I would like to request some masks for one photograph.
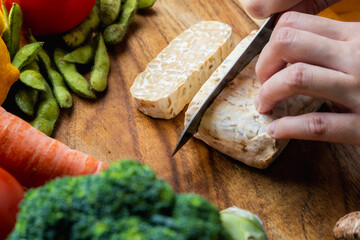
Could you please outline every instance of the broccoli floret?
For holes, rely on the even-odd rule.
[[[222,239],[222,228],[218,211],[216,207],[200,196],[193,194],[175,194],[168,183],[163,180],[157,178],[149,166],[144,166],[137,162],[125,160],[111,164],[110,169],[102,171],[99,175],[92,175],[76,177],[67,177],[54,180],[39,188],[30,190],[25,194],[25,199],[20,205],[20,210],[15,228],[8,239],[58,239],[83,240],[87,239],[116,240],[120,239],[145,240],[155,240],[218,239]]]

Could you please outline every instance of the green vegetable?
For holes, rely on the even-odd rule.
[[[24,86],[17,89],[15,95],[15,102],[21,111],[30,116],[33,116],[34,114],[34,108],[38,98],[38,95],[39,91],[35,89],[25,86]]]
[[[12,60],[19,49],[20,45],[20,32],[22,25],[23,17],[22,12],[18,4],[14,3],[13,4],[9,14],[9,41],[6,43],[10,54],[10,57]]]
[[[114,45],[122,41],[125,35],[126,31],[126,30],[132,21],[134,17],[138,7],[138,0],[126,0],[126,1],[122,7],[119,17],[115,23],[107,27],[104,32],[103,35],[106,45]]]
[[[9,14],[7,9],[3,0],[1,0],[1,8],[4,18],[6,24],[9,18]]]
[[[30,63],[33,62],[42,46],[43,46],[43,42],[35,42],[26,45],[19,50],[16,54],[13,60],[12,59],[12,64],[20,70],[25,66]]]
[[[72,107],[73,103],[73,100],[71,95],[66,86],[63,78],[60,73],[55,70],[52,66],[51,59],[43,48],[40,48],[39,52],[38,53],[38,60],[45,70],[49,79],[50,79],[51,83],[53,87],[53,91],[56,99],[61,108],[68,108]],[[29,38],[31,42],[36,42],[36,39],[29,32]]]
[[[217,208],[202,197],[192,194],[175,194],[168,183],[163,180],[157,179],[154,172],[147,166],[143,166],[137,162],[126,160],[109,165],[110,169],[104,170],[98,175],[59,178],[39,188],[29,190],[25,195],[25,199],[20,205],[20,210],[14,230],[9,237],[9,240],[26,239],[100,239],[105,240],[110,239],[165,240],[189,240],[193,239],[200,240],[208,240],[224,239],[223,230]]]
[[[50,87],[43,77],[43,82],[46,88],[46,91],[41,92],[39,98],[39,104],[36,117],[31,123],[32,126],[36,128],[40,131],[49,136],[51,136],[56,122],[60,114],[60,110],[57,102],[54,96]]]
[[[141,9],[147,9],[151,7],[155,4],[156,0],[139,0],[138,8]]]
[[[102,28],[105,28],[111,24],[116,20],[119,15],[121,7],[121,0],[100,0],[100,24]]]
[[[38,99],[39,91],[31,87],[25,86],[22,82],[18,82],[16,85],[15,92],[15,102],[17,106],[18,106],[20,110],[29,116],[33,116],[34,114],[35,105],[36,105]],[[39,73],[40,73],[40,69],[36,61],[34,61],[29,64],[28,64],[21,70],[24,71],[28,70],[35,71]]]
[[[267,240],[268,238],[265,230],[260,219],[255,215],[248,211],[235,207],[231,207],[220,212],[221,221],[224,227],[231,236],[233,240]]]
[[[86,45],[84,45],[76,49],[71,52],[66,54],[63,59],[64,60],[71,63],[86,64],[90,63],[94,58],[96,51],[96,45],[97,41],[93,40],[89,41]]]
[[[46,90],[45,84],[44,84],[42,75],[38,72],[34,70],[28,70],[21,72],[19,80],[27,86],[33,88],[37,90],[44,91]]]
[[[94,66],[94,67],[91,73],[90,82],[91,88],[96,91],[101,92],[105,90],[107,86],[107,80],[109,72],[110,66],[110,61],[104,41],[101,34],[100,35],[98,45],[95,57]]]
[[[62,37],[66,45],[72,48],[74,48],[78,47],[84,43],[92,31],[96,30],[100,23],[99,12],[99,7],[98,0],[86,19],[79,25],[68,32]]]
[[[74,92],[80,96],[86,98],[95,99],[96,97],[95,93],[90,89],[90,85],[87,81],[81,74],[77,72],[75,64],[66,62],[67,61],[62,60],[66,53],[65,51],[59,48],[57,48],[54,52],[54,60],[57,67],[60,72],[64,78],[67,84],[73,92]]]
[[[40,72],[40,68],[37,62],[38,61],[32,61],[32,62],[24,66],[21,70],[22,72],[28,70],[33,70],[39,72]]]
[[[3,33],[2,36],[1,36],[7,47],[8,46],[9,46],[10,31],[9,24],[9,14],[7,9],[5,5],[3,0],[1,0],[1,9],[3,13],[5,25],[5,28]]]

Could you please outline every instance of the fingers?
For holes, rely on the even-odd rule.
[[[300,2],[300,3],[289,9],[289,11],[296,11],[304,13],[313,14],[317,14],[324,10],[328,7],[339,1],[340,0],[304,0]]]
[[[290,11],[283,14],[280,18],[276,26],[276,30],[285,27],[293,28],[299,30],[311,32],[322,36],[336,40],[343,41],[347,40],[349,37],[349,31],[345,31],[348,29],[344,26],[344,22],[337,21],[322,17],[304,14],[297,12]]]
[[[346,46],[344,42],[331,39],[309,32],[286,27],[275,30],[269,42],[265,47],[262,52],[257,63],[256,70],[257,77],[262,84],[274,74],[284,68],[288,63],[305,62],[309,64],[320,66],[343,72],[348,72],[348,67],[351,66],[351,60],[344,54],[338,54],[347,51]]]
[[[244,0],[244,4],[245,8],[250,14],[252,16],[259,19],[263,19],[271,15],[271,14],[281,12],[286,10],[294,6],[299,4],[302,0],[264,0]]]
[[[337,142],[360,145],[360,119],[359,115],[353,114],[322,113],[311,113],[294,117],[286,117],[276,120],[268,126],[268,131],[271,136],[277,139],[298,139],[324,141]]]
[[[347,107],[353,107],[348,105],[348,103],[355,104],[350,93],[354,87],[355,83],[350,75],[337,71],[303,63],[297,63],[290,66],[275,74],[263,84],[255,102],[257,109],[260,113],[266,113],[272,110],[280,100],[284,99],[297,94],[305,95],[323,99],[338,103]]]
[[[323,10],[334,3],[340,0],[244,0],[244,5],[247,11],[254,17],[259,19],[263,19],[269,16],[274,13],[283,12],[289,10],[312,14],[316,14]]]

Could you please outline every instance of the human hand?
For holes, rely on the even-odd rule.
[[[277,120],[270,124],[268,130],[273,137],[278,139],[289,138],[338,142],[360,145],[360,32],[360,23],[348,23],[336,21],[316,16],[293,12],[287,12],[281,16],[268,43],[263,50],[259,58],[256,68],[256,74],[262,85],[259,94],[254,101],[259,112],[264,113],[271,111],[280,100],[298,94],[306,95],[328,100],[347,109],[348,113],[312,113],[294,117],[285,117]],[[287,68],[288,63],[292,64]]]
[[[259,19],[263,19],[269,16],[274,13],[282,12],[287,11],[296,11],[304,13],[313,14],[317,14],[331,5],[339,1],[340,0],[244,0],[244,5],[247,11],[254,17]]]

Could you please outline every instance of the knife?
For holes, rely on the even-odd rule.
[[[279,14],[275,14],[268,18],[258,31],[251,42],[247,46],[237,60],[229,70],[224,76],[217,84],[210,94],[206,98],[192,117],[186,127],[179,139],[175,148],[172,154],[173,157],[198,130],[198,127],[204,114],[213,101],[221,92],[228,84],[231,81],[260,53],[269,40],[273,29],[274,29],[278,15]]]

